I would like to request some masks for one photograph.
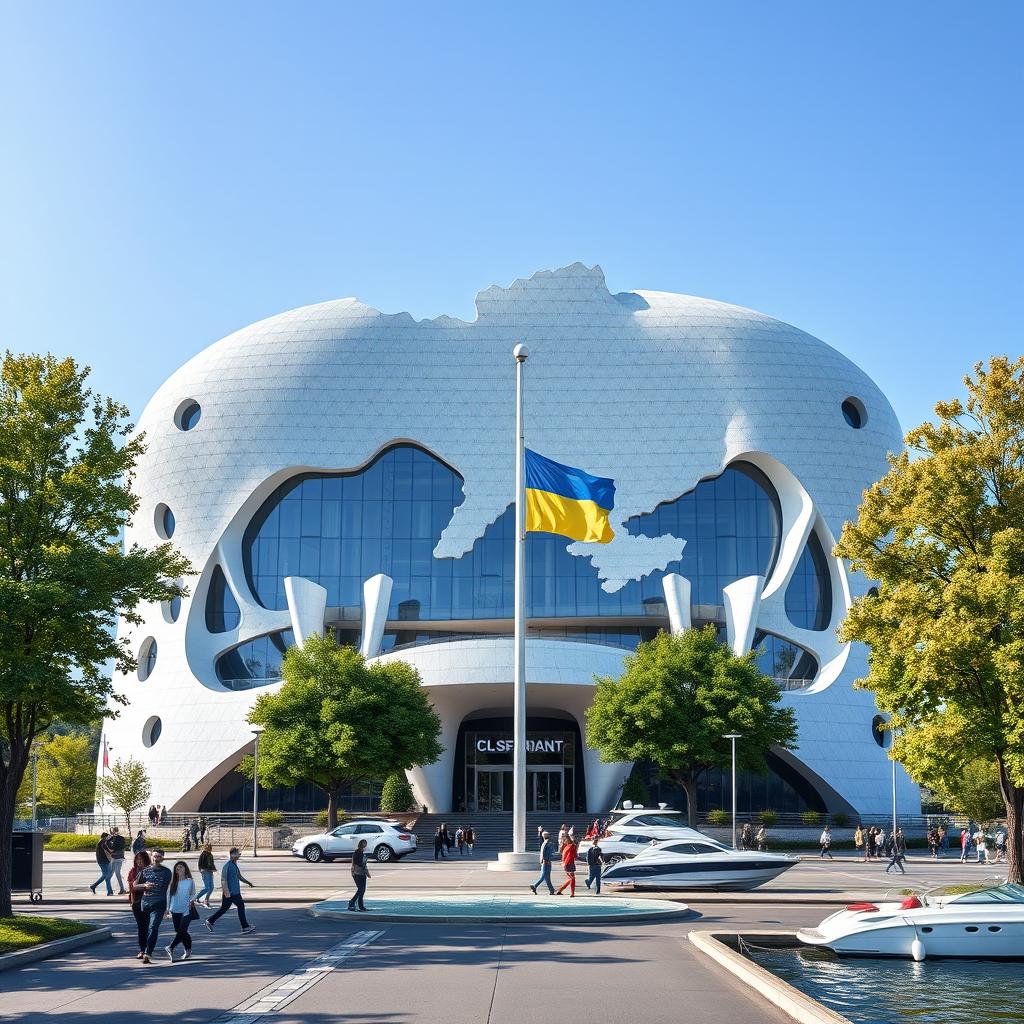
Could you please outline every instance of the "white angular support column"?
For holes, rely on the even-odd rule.
[[[384,574],[377,574],[363,582],[363,623],[359,649],[364,658],[376,657],[380,652],[389,607],[393,584],[392,578]]]
[[[691,628],[691,584],[688,579],[678,574],[672,573],[664,575],[662,582],[670,625],[671,634],[680,634]]]
[[[756,627],[760,602],[765,580],[763,576],[748,576],[726,586],[723,590],[726,624],[727,642],[735,655],[741,656],[751,650]]]
[[[309,636],[322,633],[324,627],[327,596],[327,589],[306,578],[293,576],[284,578],[284,587],[292,628],[296,643],[302,647]]]

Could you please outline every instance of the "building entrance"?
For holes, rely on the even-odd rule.
[[[513,810],[514,782],[513,778],[514,742],[509,718],[465,721],[460,729],[453,785],[453,807],[472,812],[509,812]],[[527,724],[527,762],[526,799],[528,812],[572,812],[585,806],[582,771],[578,762],[579,732],[574,721],[530,717]]]
[[[485,812],[512,811],[514,795],[514,772],[512,766],[498,768],[490,766],[486,768],[474,767],[475,781],[472,791],[475,795],[475,810]],[[564,772],[562,768],[550,768],[528,765],[527,774],[527,812],[542,811],[561,812],[566,810],[564,794]]]

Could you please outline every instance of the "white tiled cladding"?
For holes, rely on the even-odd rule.
[[[801,716],[800,758],[845,800],[866,813],[881,813],[889,802],[889,762],[870,737],[871,697],[851,690],[851,680],[864,673],[864,653],[840,648],[831,635],[797,630],[786,619],[783,603],[786,584],[809,529],[820,529],[825,550],[855,509],[862,490],[885,470],[885,453],[900,446],[899,425],[885,398],[869,378],[845,357],[808,334],[751,310],[663,291],[609,294],[600,269],[575,265],[480,293],[473,323],[447,317],[417,322],[407,314],[385,315],[350,298],[294,310],[254,324],[209,347],[168,378],[138,422],[150,445],[135,482],[143,504],[126,542],[155,543],[154,508],[165,501],[177,519],[174,542],[201,571],[176,623],[168,623],[157,606],[147,610],[145,626],[130,631],[135,649],[151,634],[159,643],[157,665],[148,681],[116,676],[115,686],[130,702],[105,728],[116,757],[135,753],[149,763],[157,802],[190,808],[252,740],[244,716],[259,691],[224,691],[213,670],[216,655],[236,643],[289,625],[288,612],[261,609],[248,593],[241,564],[240,535],[253,511],[276,484],[302,469],[355,469],[394,440],[413,439],[455,467],[465,479],[465,497],[434,551],[438,557],[460,555],[513,498],[513,344],[528,343],[526,432],[531,448],[617,481],[616,540],[608,546],[574,545],[571,551],[593,557],[608,590],[669,563],[683,547],[677,538],[633,538],[621,526],[622,521],[679,495],[741,455],[759,462],[781,490],[786,531],[780,564],[766,583],[757,625],[803,643],[818,654],[824,669],[811,692],[786,694]],[[243,613],[240,628],[213,636],[205,629],[204,602],[211,566],[219,559]],[[592,670],[583,645],[561,643],[558,682],[589,683]],[[175,427],[174,412],[187,397],[201,404],[202,418],[189,432]],[[847,426],[839,407],[851,394],[864,404],[868,420],[860,431]],[[849,598],[845,572],[833,564],[837,622]],[[142,724],[155,714],[162,719],[162,735],[152,748],[142,746]],[[917,790],[901,777],[901,800],[909,808]]]

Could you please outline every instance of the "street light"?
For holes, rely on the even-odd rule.
[[[737,815],[736,776],[736,740],[742,738],[742,734],[724,734],[723,738],[731,740],[732,781],[732,845],[735,850],[737,843],[736,817]]]
[[[254,784],[253,799],[253,854],[254,858],[258,856],[257,849],[258,800],[258,777],[259,743],[260,734],[264,731],[263,727],[255,726],[251,730],[255,737],[254,750],[254,776],[253,780]]]
[[[42,744],[37,740],[32,743],[30,750],[32,761],[32,822],[31,827],[33,832],[37,830],[37,772],[38,760],[41,750]]]

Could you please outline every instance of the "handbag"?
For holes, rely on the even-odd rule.
[[[195,921],[200,919],[199,913],[194,902],[190,903],[188,919],[191,921]]]

